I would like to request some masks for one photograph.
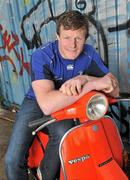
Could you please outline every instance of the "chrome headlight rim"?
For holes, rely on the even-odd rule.
[[[97,120],[103,117],[106,113],[108,109],[108,102],[107,98],[104,94],[100,93],[97,93],[93,95],[89,100],[86,105],[86,114],[90,121],[91,120]],[[89,108],[91,107],[88,107],[92,104],[91,103],[95,101],[96,103],[96,99],[101,100],[104,102],[100,105],[104,105],[104,107],[102,108],[104,108],[101,114],[97,116],[95,114],[95,117],[92,117],[92,114],[89,113]]]

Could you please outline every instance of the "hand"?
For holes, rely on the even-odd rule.
[[[93,82],[96,90],[100,90],[106,93],[110,93],[114,91],[118,86],[118,82],[114,76],[110,73],[108,74],[103,77],[98,79],[97,81]]]
[[[87,81],[87,80],[85,75],[80,75],[78,76],[77,76],[67,81],[63,84],[59,90],[63,93],[70,96],[75,95],[79,95],[81,93],[82,89],[82,88]]]
[[[110,96],[115,97],[115,98],[119,96],[120,89],[119,88],[119,84],[116,78],[110,73],[107,75],[110,77],[111,81],[111,92],[110,89],[106,89],[102,90],[106,93],[109,93]],[[109,91],[108,92],[108,90],[109,90]]]

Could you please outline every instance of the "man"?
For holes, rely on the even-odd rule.
[[[117,80],[104,65],[101,59],[91,45],[85,45],[85,43],[89,33],[88,22],[85,16],[78,11],[70,11],[65,13],[58,19],[57,26],[57,40],[49,43],[41,47],[34,52],[32,56],[31,67],[31,73],[32,85],[25,98],[18,113],[9,145],[6,155],[6,160],[5,158],[7,176],[9,180],[24,180],[28,179],[27,168],[27,161],[28,151],[33,139],[31,131],[28,127],[28,123],[43,116],[48,115],[73,103],[86,93],[92,90],[99,90],[104,92],[111,96],[119,96],[119,89]],[[53,180],[59,168],[60,164],[58,150],[60,141],[66,131],[75,125],[73,120],[68,121],[64,120],[61,122],[56,122],[48,126],[47,129],[49,136],[49,141],[46,148],[44,159],[42,160],[40,169],[43,180]]]

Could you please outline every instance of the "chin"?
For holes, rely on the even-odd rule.
[[[75,60],[77,58],[75,57],[68,56],[66,59],[71,60]]]
[[[77,55],[69,55],[68,54],[67,59],[69,59],[73,60],[77,58],[79,54]]]

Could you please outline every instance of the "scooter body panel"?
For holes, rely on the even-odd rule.
[[[92,121],[90,121],[86,123],[79,126],[73,128],[64,135],[61,142],[59,151],[62,166],[63,176],[65,177],[60,179],[79,180],[81,180],[85,178],[95,180],[105,180],[110,176],[116,179],[120,176],[123,180],[127,179],[123,172],[119,166],[120,165],[122,165],[122,154],[121,156],[122,150],[122,144],[120,140],[119,135],[117,131],[115,131],[116,126],[110,118],[103,118],[102,120]],[[117,154],[121,155],[116,163],[115,159],[114,155],[115,155]],[[114,127],[110,133],[105,132],[112,128],[110,127]],[[110,147],[112,146],[116,146],[115,147],[119,146],[119,149]],[[112,135],[113,136],[112,140],[110,140]],[[110,171],[111,175],[108,176],[108,175]],[[115,170],[110,170],[113,169]]]
[[[117,162],[113,159],[108,163],[103,165],[104,166],[98,167],[97,168],[97,179],[94,180],[128,180],[128,178],[124,173]]]
[[[30,168],[37,168],[40,164],[40,163],[43,158],[44,154],[44,150],[48,141],[48,136],[42,132],[39,131],[35,137],[33,142],[32,145],[29,150],[28,165]]]
[[[103,125],[103,129],[104,128],[108,143],[109,143],[111,150],[112,153],[114,158],[116,161],[120,166],[121,167],[123,167],[123,161],[122,157],[124,148],[119,132],[117,127],[113,119],[112,118],[107,116],[107,117],[101,119]]]

